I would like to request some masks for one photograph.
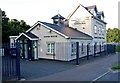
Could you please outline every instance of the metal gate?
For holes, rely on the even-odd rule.
[[[20,54],[19,53],[20,45],[18,42],[16,48],[10,48],[8,45],[7,48],[2,47],[4,48],[4,55],[2,57],[2,81],[4,81],[15,78],[19,78],[17,79],[20,80]]]

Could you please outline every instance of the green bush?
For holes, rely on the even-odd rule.
[[[119,70],[120,68],[120,62],[119,64],[111,68],[114,70]]]
[[[120,52],[120,45],[118,46],[116,46],[116,52]]]

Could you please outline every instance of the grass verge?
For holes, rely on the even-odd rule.
[[[112,70],[120,70],[120,62],[119,64],[113,67],[112,66]]]
[[[118,46],[116,46],[116,52],[120,52],[120,45]]]

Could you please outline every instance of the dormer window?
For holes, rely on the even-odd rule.
[[[103,11],[97,13],[97,18],[101,19],[99,20],[104,20],[104,15]]]
[[[97,18],[101,19],[101,16],[99,15],[98,14]]]
[[[104,18],[105,17],[101,16],[101,20],[104,20]]]
[[[96,13],[94,9],[93,11],[93,15],[96,16]]]
[[[88,5],[87,10],[95,16],[97,15],[97,9],[96,5],[91,5],[93,6],[89,6]]]

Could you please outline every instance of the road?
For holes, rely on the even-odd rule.
[[[110,68],[114,65],[118,63],[118,55],[120,54],[111,54],[113,55],[101,56],[97,57],[93,59],[91,59],[85,62],[81,62],[81,64],[79,65],[71,64],[73,65],[67,65],[71,63],[60,62],[62,65],[59,64],[58,63],[56,60],[54,64],[55,65],[57,66],[52,68],[51,70],[50,66],[51,68],[50,64],[51,65],[50,63],[46,63],[46,65],[42,65],[42,66],[46,66],[47,70],[45,69],[40,69],[39,68],[40,72],[35,74],[40,74],[36,77],[34,79],[34,75],[33,73],[33,78],[29,78],[28,76],[27,81],[92,81],[100,76],[105,73],[109,71]],[[118,78],[115,74],[115,78],[114,80],[114,76],[113,78],[112,76],[113,80],[111,79],[110,81],[118,81],[118,79],[115,79]],[[51,73],[47,74],[46,73],[50,71],[54,71]],[[106,79],[98,79],[101,81],[103,80],[104,82],[105,80]],[[46,75],[39,76],[41,74],[46,74]],[[29,68],[28,72],[30,70]],[[34,66],[33,69],[35,68]],[[110,80],[106,80],[107,81],[108,81]],[[64,65],[63,67],[63,63]],[[34,65],[35,67],[35,64]],[[32,68],[32,65],[31,66]]]

